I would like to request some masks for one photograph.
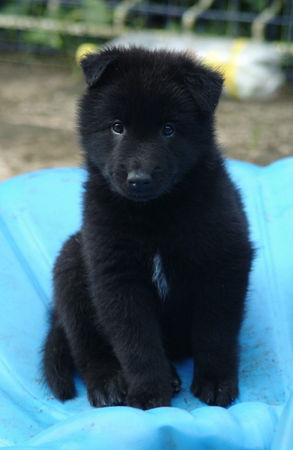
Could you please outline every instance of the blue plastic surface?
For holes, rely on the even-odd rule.
[[[63,404],[53,398],[40,379],[40,349],[47,330],[47,315],[52,293],[51,270],[56,255],[67,236],[79,228],[82,184],[86,173],[81,169],[53,169],[26,174],[0,184],[0,321],[0,446],[22,449],[30,448],[118,450],[200,449],[251,450],[257,449],[293,450],[293,397],[289,395],[293,385],[293,305],[293,158],[287,158],[264,168],[236,161],[227,161],[231,175],[241,190],[250,221],[252,238],[258,250],[251,278],[246,317],[241,334],[240,395],[235,405],[227,409],[205,406],[192,396],[189,390],[192,369],[191,361],[187,360],[177,365],[183,381],[183,391],[173,399],[173,407],[143,411],[126,407],[95,409],[89,406],[83,384],[78,380],[78,397]]]

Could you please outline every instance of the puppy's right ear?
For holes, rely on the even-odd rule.
[[[99,54],[89,54],[83,58],[80,63],[83,70],[86,82],[89,87],[93,87],[99,80],[107,68],[114,60],[114,56]]]

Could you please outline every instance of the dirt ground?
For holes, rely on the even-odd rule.
[[[75,118],[76,104],[83,87],[81,72],[64,67],[56,67],[39,63],[27,64],[4,62],[0,60],[0,180],[25,172],[49,167],[81,165],[75,126]],[[243,102],[222,98],[217,113],[219,141],[225,150],[225,156],[265,165],[273,161],[293,154],[293,126],[292,122],[293,110],[293,91],[288,89],[274,99],[263,102]]]

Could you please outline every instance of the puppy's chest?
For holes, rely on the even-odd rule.
[[[183,296],[187,298],[194,294],[194,290],[198,285],[199,281],[198,276],[199,276],[198,269],[196,262],[188,257],[188,252],[183,255],[174,254],[173,256],[169,255],[167,261],[163,260],[159,251],[154,256],[152,262],[152,282],[156,289],[160,299],[167,307],[167,303],[177,301],[178,297],[183,301]]]
[[[170,289],[169,284],[164,271],[161,256],[159,252],[157,252],[154,257],[153,259],[152,276],[152,281],[156,288],[159,296],[162,301],[165,301],[166,299]]]

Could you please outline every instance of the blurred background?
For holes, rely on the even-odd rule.
[[[81,165],[75,123],[76,104],[84,85],[78,62],[82,55],[111,42],[127,45],[133,43],[151,48],[164,47],[187,50],[223,72],[226,79],[225,90],[217,112],[218,138],[226,156],[264,165],[283,157],[292,155],[293,129],[293,45],[292,41],[293,9],[293,0],[168,0],[129,0],[125,1],[103,0],[0,0],[0,180],[28,171],[51,167]]]

